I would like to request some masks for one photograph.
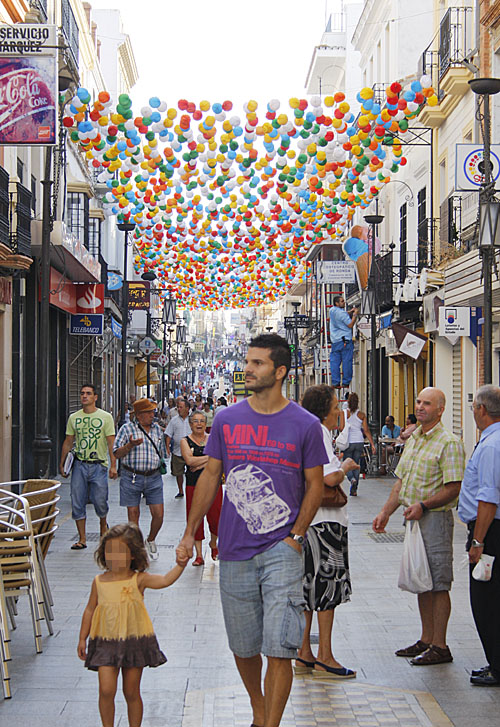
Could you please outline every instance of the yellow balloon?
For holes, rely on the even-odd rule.
[[[204,112],[209,110],[210,108],[210,102],[206,100],[202,100],[200,103],[200,110]]]
[[[247,105],[248,108],[250,112],[255,112],[258,107],[258,103],[254,100],[250,100]]]

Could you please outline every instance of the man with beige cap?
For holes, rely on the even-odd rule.
[[[451,662],[453,658],[446,642],[447,625],[451,609],[449,593],[453,578],[453,509],[456,505],[465,468],[465,453],[462,441],[442,425],[441,420],[445,407],[445,394],[435,387],[427,387],[420,392],[416,400],[415,413],[419,426],[408,440],[395,473],[397,480],[387,501],[373,521],[373,530],[378,533],[385,532],[385,527],[390,517],[402,504],[404,508],[403,515],[407,521],[418,520],[432,576],[432,589],[418,594],[418,603],[422,629],[420,638],[416,643],[395,652],[397,656],[411,658],[411,665],[424,666]]]
[[[149,535],[145,541],[146,548],[151,560],[157,560],[159,555],[155,539],[162,525],[164,515],[162,474],[166,472],[165,460],[166,454],[164,435],[159,425],[153,422],[157,403],[144,398],[134,402],[134,421],[125,423],[119,430],[114,443],[114,456],[121,461],[120,494],[120,505],[127,508],[129,521],[139,524],[140,506],[141,495],[144,496],[151,513],[151,522]]]

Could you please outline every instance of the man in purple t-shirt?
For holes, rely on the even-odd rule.
[[[280,722],[292,684],[291,660],[300,646],[304,627],[302,581],[303,570],[302,545],[306,531],[322,499],[323,487],[323,464],[328,463],[319,420],[282,396],[281,389],[291,365],[291,352],[286,340],[275,334],[263,334],[251,340],[246,360],[245,373],[246,388],[254,393],[249,398],[218,413],[215,418],[205,452],[209,458],[197,485],[185,533],[177,549],[177,561],[184,565],[192,554],[196,529],[215,498],[224,471],[226,479],[226,490],[219,526],[220,593],[229,645],[250,698],[253,714],[253,727],[276,727]],[[268,661],[263,694],[261,686],[262,653]]]

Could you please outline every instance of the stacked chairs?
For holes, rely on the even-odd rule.
[[[29,598],[36,652],[42,652],[40,619],[42,619],[43,595],[39,565],[32,527],[29,503],[24,497],[0,489],[0,579],[2,583],[0,594],[1,637],[2,677],[5,698],[11,697],[8,667],[10,656],[8,623],[9,619],[13,628],[16,628],[17,601],[20,595],[27,594]]]
[[[57,507],[60,497],[57,491],[61,485],[59,481],[38,479],[40,480],[28,480],[23,484],[22,497],[28,500],[34,537],[36,546],[41,579],[43,598],[43,610],[49,634],[53,634],[52,622],[54,618],[52,608],[54,604],[45,567],[45,559],[52,539],[57,529],[56,518],[60,511]]]

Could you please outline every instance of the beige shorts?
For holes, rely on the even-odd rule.
[[[181,456],[178,456],[172,453],[171,456],[171,474],[174,476],[179,476],[184,475],[186,470],[186,466],[185,462]]]

